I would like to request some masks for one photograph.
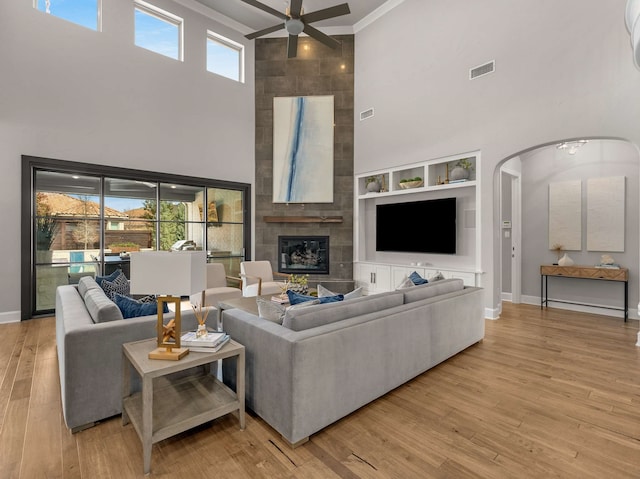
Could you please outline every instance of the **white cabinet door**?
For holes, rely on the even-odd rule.
[[[390,266],[370,263],[358,263],[355,269],[356,273],[355,275],[356,287],[363,287],[364,293],[369,294],[391,290],[391,270]]]
[[[388,291],[394,289],[391,284],[391,267],[387,265],[375,265],[374,277],[375,283],[375,292],[381,292]]]

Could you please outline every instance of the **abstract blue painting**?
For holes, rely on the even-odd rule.
[[[308,96],[306,97],[274,97],[273,187],[273,203],[333,203],[334,96]]]

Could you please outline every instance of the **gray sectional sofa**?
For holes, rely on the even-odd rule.
[[[63,412],[66,425],[74,432],[84,429],[101,420],[121,413],[122,397],[122,343],[156,337],[157,315],[124,319],[118,307],[106,295],[92,277],[82,277],[78,285],[59,286],[56,291],[56,340]],[[182,316],[182,330],[194,330],[197,326],[197,320],[192,311],[183,311]],[[139,387],[139,379],[132,374],[132,382]],[[167,320],[174,316],[172,312],[164,315]]]
[[[290,311],[281,325],[239,309],[225,309],[222,317],[224,330],[246,347],[246,405],[262,418],[294,446],[307,440],[309,436],[483,339],[484,333],[483,289],[464,286],[461,279],[450,279],[390,292],[333,303],[315,305]],[[226,360],[223,364],[224,381],[235,386],[235,363]]]

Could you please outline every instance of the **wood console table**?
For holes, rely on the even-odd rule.
[[[547,265],[540,265],[541,283],[541,309],[549,304],[548,293],[548,276],[571,278],[609,281],[620,282],[624,283],[624,308],[611,307],[605,306],[595,306],[590,304],[559,300],[550,300],[554,302],[573,304],[623,311],[625,323],[628,318],[628,281],[629,273],[627,268],[612,269],[608,268],[601,268],[589,266],[569,266]]]

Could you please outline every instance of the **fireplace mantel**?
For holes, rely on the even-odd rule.
[[[264,216],[263,218],[264,222],[269,223],[343,223],[343,216]]]

